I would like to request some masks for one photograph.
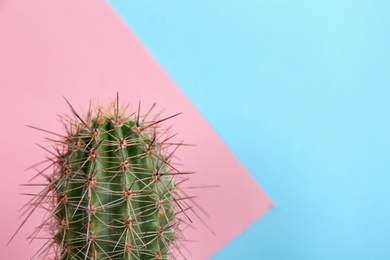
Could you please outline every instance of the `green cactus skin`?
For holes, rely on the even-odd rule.
[[[159,123],[174,116],[157,121],[146,121],[150,111],[144,116],[140,116],[139,110],[127,117],[125,109],[119,109],[117,100],[105,109],[98,107],[95,112],[90,108],[85,118],[80,117],[69,103],[75,118],[67,117],[62,118],[67,134],[55,142],[57,154],[53,160],[53,173],[46,176],[50,183],[41,194],[46,199],[37,203],[50,200],[49,216],[38,229],[47,228],[52,235],[51,241],[48,245],[43,258],[63,260],[132,259],[175,259],[175,250],[180,251],[176,244],[181,241],[179,223],[187,222],[180,219],[180,216],[187,216],[184,208],[190,208],[184,198],[179,196],[177,183],[183,182],[182,174],[171,163],[173,153],[181,144],[168,143],[169,137],[164,129],[160,129]],[[41,195],[34,198],[40,201]]]

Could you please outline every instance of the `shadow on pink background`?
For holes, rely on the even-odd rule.
[[[29,199],[18,194],[30,191],[26,188],[18,185],[26,182],[35,174],[34,170],[23,171],[29,166],[44,159],[45,154],[35,143],[43,143],[47,134],[28,128],[24,125],[33,125],[56,132],[61,132],[61,125],[58,121],[57,114],[71,114],[62,96],[64,95],[80,111],[85,110],[90,99],[110,100],[114,98],[118,90],[123,102],[136,104],[142,99],[142,107],[146,110],[156,101],[158,110],[164,110],[162,117],[183,111],[183,114],[168,123],[175,125],[171,131],[179,133],[178,139],[198,146],[194,147],[180,148],[177,154],[185,165],[184,170],[197,172],[187,185],[192,186],[219,185],[219,188],[196,190],[197,202],[207,211],[211,218],[201,214],[203,218],[216,234],[215,236],[198,220],[194,218],[194,229],[187,229],[184,236],[193,241],[186,244],[189,259],[207,259],[272,207],[272,203],[157,63],[153,59],[129,30],[103,0],[65,1],[36,1],[6,0],[0,3],[0,109],[1,117],[0,170],[1,174],[0,203],[1,212],[0,219],[0,259],[29,259],[45,241],[33,242],[30,246],[25,239],[41,221],[41,214],[35,214],[26,224],[8,247],[4,246],[22,221],[17,210]]]

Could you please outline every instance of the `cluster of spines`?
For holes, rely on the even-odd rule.
[[[142,117],[139,110],[126,117],[126,109],[119,109],[118,101],[105,109],[98,107],[94,116],[90,107],[86,117],[82,117],[70,106],[75,118],[67,117],[62,118],[67,134],[58,140],[49,139],[55,143],[55,151],[50,159],[53,172],[48,174],[43,171],[38,175],[44,175],[49,182],[48,186],[35,196],[30,204],[33,212],[38,206],[47,209],[49,213],[47,218],[31,237],[36,238],[40,230],[45,229],[52,235],[40,252],[40,257],[63,260],[78,259],[157,259],[174,259],[179,249],[177,244],[183,239],[179,223],[187,225],[190,220],[185,212],[191,208],[184,197],[178,193],[178,184],[186,180],[171,162],[174,151],[183,143],[171,143],[167,131],[160,128],[159,123],[174,116],[159,120],[147,120],[151,110]]]

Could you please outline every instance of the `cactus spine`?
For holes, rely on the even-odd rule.
[[[97,107],[95,112],[90,108],[86,116],[80,117],[70,104],[74,117],[61,117],[67,134],[55,142],[56,157],[50,159],[53,163],[53,173],[44,174],[50,183],[35,199],[38,204],[50,203],[49,216],[37,230],[37,232],[46,227],[53,237],[46,249],[39,253],[45,258],[65,260],[78,259],[174,259],[174,251],[180,236],[179,222],[180,216],[186,216],[185,209],[189,207],[186,201],[179,197],[176,183],[181,182],[180,177],[182,173],[178,172],[171,162],[173,153],[180,144],[168,143],[170,138],[159,125],[160,122],[172,117],[157,121],[148,121],[149,112],[142,117],[139,110],[126,116],[126,109],[119,109],[118,100],[105,109]]]

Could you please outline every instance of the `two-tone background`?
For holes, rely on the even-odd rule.
[[[215,254],[211,259],[297,259],[301,260],[390,259],[390,18],[390,4],[386,1],[285,1],[234,1],[129,1],[109,0],[104,7],[112,9],[206,120],[271,199],[275,207]],[[0,4],[0,46],[10,47],[9,35],[20,35],[20,41],[34,34],[33,26],[23,31],[23,9],[11,8],[11,0],[2,0]],[[1,95],[4,100],[13,91],[8,83],[27,74],[20,72],[9,78],[10,67],[18,68],[25,52],[0,64]],[[30,95],[35,98],[38,107],[59,101],[43,101],[34,95],[34,88],[48,83],[43,78],[17,91],[19,96]],[[88,24],[98,20],[100,26],[105,26],[104,18],[93,17],[95,5],[90,0],[79,16],[86,18],[76,22]],[[11,95],[13,106],[2,104],[2,113],[21,118],[19,99]],[[1,156],[9,152],[6,132],[14,126],[2,121],[0,131],[2,138]],[[3,210],[12,207],[9,198],[2,198],[0,219],[3,223],[9,214],[15,216],[17,212]],[[56,17],[49,11],[58,12],[55,2],[39,1],[41,6],[50,5],[46,10],[48,26]],[[18,172],[1,171],[2,185],[13,178]],[[40,52],[28,58],[31,67],[41,59]],[[3,249],[3,259],[10,259],[10,249]],[[62,35],[55,27],[47,35]],[[18,49],[23,50],[22,46],[29,46],[30,42],[19,42]],[[244,197],[241,203],[250,205],[252,199]],[[25,151],[18,150],[17,158],[27,156]],[[25,117],[17,122],[31,123]],[[71,82],[75,89],[79,82],[75,80]],[[2,167],[9,162],[0,159]],[[57,64],[55,56],[51,56],[53,64]],[[64,80],[56,77],[51,82]],[[236,211],[233,203],[229,210]],[[85,49],[88,53],[88,44],[86,40]],[[50,71],[46,75],[49,79],[52,75]],[[25,130],[17,130],[21,136]],[[79,39],[78,44],[83,43],[84,39]],[[75,23],[69,16],[69,23]]]

